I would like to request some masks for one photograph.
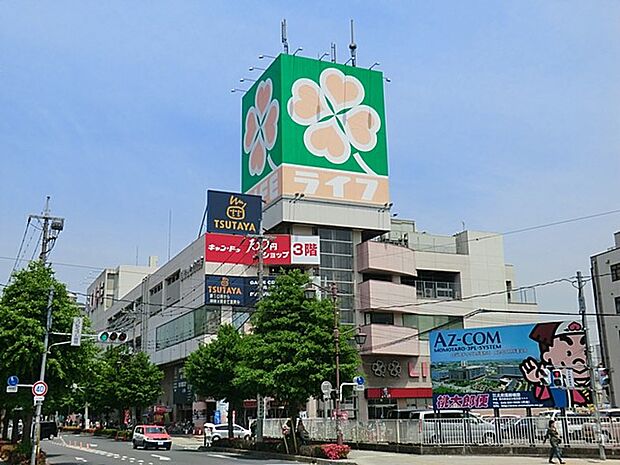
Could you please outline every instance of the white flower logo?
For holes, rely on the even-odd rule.
[[[378,132],[381,126],[379,115],[372,107],[361,104],[365,95],[364,87],[356,77],[344,75],[339,69],[329,68],[322,72],[319,79],[320,86],[310,79],[301,78],[294,82],[292,88],[292,96],[288,102],[288,112],[294,122],[307,127],[304,133],[304,144],[311,153],[319,157],[324,157],[334,164],[343,164],[349,159],[353,148],[363,152],[368,152],[376,146]],[[354,153],[353,157],[368,174],[375,174],[358,153]]]
[[[255,105],[251,107],[246,114],[243,142],[244,153],[249,154],[248,168],[251,176],[259,176],[263,173],[267,161],[273,170],[275,167],[267,152],[273,149],[277,138],[279,111],[279,105],[278,101],[272,98],[273,85],[271,79],[267,79],[258,84],[255,96]]]

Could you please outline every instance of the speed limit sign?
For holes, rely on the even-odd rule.
[[[45,396],[48,390],[48,388],[47,384],[43,381],[38,381],[32,385],[32,392],[34,396]]]

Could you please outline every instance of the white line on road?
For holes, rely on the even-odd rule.
[[[155,454],[151,454],[151,456],[157,458],[161,461],[170,461],[171,459],[170,457],[162,456]]]
[[[79,457],[75,457],[76,461],[83,462],[87,462],[87,460],[83,458]]]

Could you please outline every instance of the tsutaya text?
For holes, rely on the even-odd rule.
[[[293,165],[282,165],[252,188],[249,193],[262,196],[267,205],[283,196],[292,196],[297,193],[303,193],[309,197],[328,200],[334,200],[355,203],[383,205],[389,201],[388,180],[387,176],[377,176],[312,167],[300,167]]]

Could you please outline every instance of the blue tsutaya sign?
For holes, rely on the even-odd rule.
[[[207,194],[207,232],[248,235],[257,234],[261,233],[260,227],[262,216],[262,196],[217,191],[209,190]]]
[[[258,297],[258,277],[252,277],[230,276],[216,275],[208,275],[206,278],[205,303],[208,305],[222,305],[248,307],[252,307],[256,305]],[[265,276],[263,280],[263,296],[269,295],[269,289],[275,282],[276,278],[272,276]]]
[[[465,408],[564,407],[568,405],[589,405],[590,401],[590,379],[585,356],[585,336],[581,323],[577,320],[546,322],[535,324],[432,331],[429,338],[433,389],[433,404],[435,409]],[[557,385],[550,385],[550,373],[553,369],[561,371],[563,379],[575,379],[568,390],[568,383],[561,380]]]

